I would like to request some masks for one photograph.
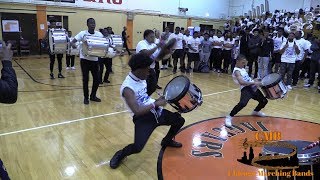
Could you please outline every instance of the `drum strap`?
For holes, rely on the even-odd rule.
[[[153,108],[153,109],[150,110],[151,114],[152,112],[157,122],[158,123],[159,123],[158,118],[160,117],[157,112],[157,110]]]

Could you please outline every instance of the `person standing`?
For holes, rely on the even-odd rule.
[[[127,30],[127,28],[125,27],[123,27],[122,36],[123,43],[123,47],[125,48],[128,53],[129,57],[131,54],[131,53],[128,47],[127,42],[128,44],[128,39],[129,37],[126,32]]]
[[[81,44],[80,49],[80,62],[82,73],[83,83],[84,103],[84,104],[88,105],[89,103],[89,91],[88,87],[89,77],[89,73],[90,71],[93,77],[93,81],[92,90],[90,96],[90,100],[96,102],[101,102],[101,99],[96,96],[97,91],[99,86],[99,66],[98,57],[88,56],[84,55],[82,52],[82,48],[83,44]],[[87,18],[87,24],[88,30],[81,31],[81,32],[76,35],[71,43],[71,44],[74,48],[76,47],[75,43],[78,41],[84,41],[85,36],[103,37],[103,36],[100,32],[96,31],[95,30],[96,24],[94,19],[93,18],[89,18],[88,20]]]
[[[50,60],[50,77],[51,79],[55,79],[53,72],[55,60],[55,57],[57,57],[58,63],[58,68],[59,72],[58,74],[58,78],[65,78],[62,74],[62,62],[63,54],[55,54],[53,51],[52,53],[49,46],[48,48],[48,52]],[[50,25],[45,37],[44,40],[45,41],[47,42],[47,45],[49,45],[49,35],[50,29],[52,30],[56,29],[56,21],[54,20],[50,20]]]

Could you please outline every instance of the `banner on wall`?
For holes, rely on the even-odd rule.
[[[5,32],[19,32],[20,28],[19,27],[19,21],[17,20],[2,20],[2,31]]]

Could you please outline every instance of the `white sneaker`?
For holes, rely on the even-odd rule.
[[[232,118],[229,114],[228,116],[226,116],[225,120],[225,124],[227,127],[231,127],[232,125]]]
[[[292,86],[291,85],[287,85],[287,89],[290,90],[292,90]]]
[[[261,112],[262,111],[256,112],[258,111],[253,111],[251,115],[255,116],[264,117],[266,116],[265,113]]]
[[[76,69],[74,66],[70,68],[73,70],[77,70]]]
[[[320,86],[318,86],[318,90],[320,90]]]
[[[70,67],[66,67],[66,70],[70,70]]]
[[[310,88],[311,86],[311,84],[305,84],[304,87],[306,88]]]

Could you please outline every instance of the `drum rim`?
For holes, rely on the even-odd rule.
[[[263,85],[260,87],[267,89],[274,86],[278,84],[282,79],[281,75],[277,73],[272,73],[268,75],[274,74],[278,74],[279,76],[279,78],[274,82],[268,85]],[[261,83],[263,80],[262,78],[262,80]]]
[[[169,81],[169,82],[164,89],[163,94],[164,96],[166,91],[168,87],[168,86],[173,80],[177,78],[182,77],[187,79],[187,83],[182,91],[182,93],[181,93],[176,97],[172,99],[168,100],[166,100],[170,103],[177,102],[175,101],[179,100],[186,95],[186,94],[189,90],[190,85],[191,83],[188,77],[184,75],[180,75],[173,78],[173,79]]]

